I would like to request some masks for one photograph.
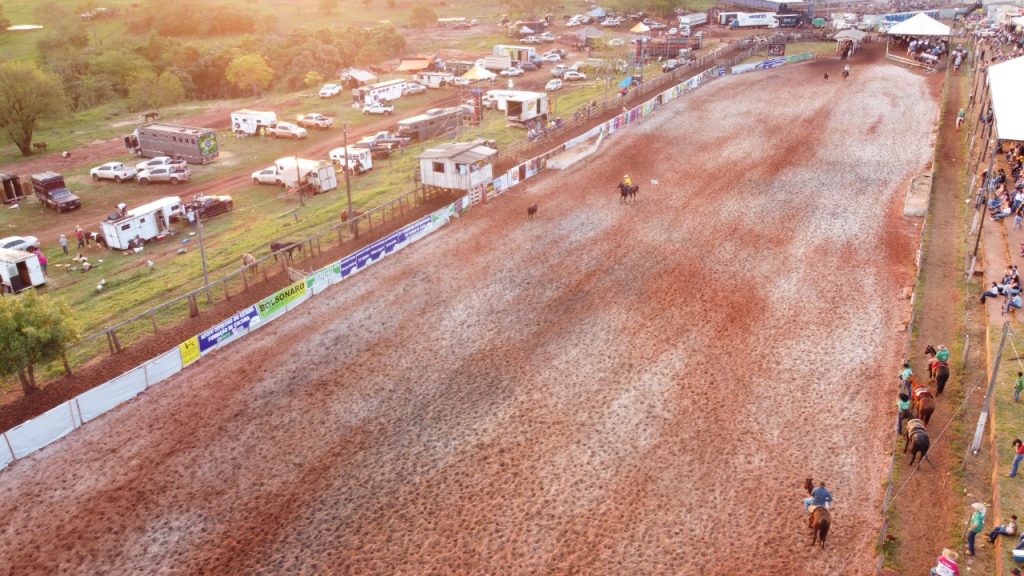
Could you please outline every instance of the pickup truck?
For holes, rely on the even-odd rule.
[[[277,124],[267,127],[266,132],[267,135],[277,138],[303,139],[307,137],[308,133],[306,129],[291,123],[285,122],[278,122]]]
[[[309,113],[311,114],[300,115],[297,120],[297,125],[307,128],[316,127],[314,128],[327,129],[333,127],[333,119],[330,118],[318,113]]]
[[[190,169],[186,166],[158,166],[140,172],[137,177],[140,184],[147,185],[151,183],[164,182],[168,182],[174,185],[184,182],[188,182],[191,177]]]
[[[58,213],[81,207],[80,198],[67,189],[62,175],[50,171],[31,175],[31,182],[33,190],[38,199],[47,207],[55,209]]]
[[[90,175],[94,181],[98,181],[102,179],[114,180],[116,182],[128,181],[134,179],[137,173],[137,169],[127,166],[120,162],[109,162],[90,170]]]
[[[152,168],[160,166],[183,166],[187,163],[183,160],[178,160],[168,156],[159,156],[143,162],[138,163],[135,168],[140,172]]]
[[[392,134],[387,131],[381,131],[371,136],[367,136],[360,139],[359,143],[384,144],[392,144],[396,146],[402,146],[410,144],[412,140],[410,138]]]
[[[394,112],[394,106],[389,104],[366,104],[362,109],[363,114],[382,114],[389,115]]]

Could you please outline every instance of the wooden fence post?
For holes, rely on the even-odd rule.
[[[188,298],[190,313],[190,317],[195,317],[199,315],[199,312],[194,292],[193,294],[189,294]]]
[[[110,332],[109,330],[105,332],[107,338],[109,351],[112,356],[116,353],[114,347],[113,342],[111,338]]]
[[[68,377],[74,377],[69,363],[66,355],[66,351],[62,351],[61,356],[65,372]]]
[[[251,266],[244,266],[242,272],[242,277],[244,289],[247,292],[249,288],[247,277]]]
[[[122,349],[116,334],[116,330],[110,330],[109,334],[112,338],[113,344],[118,354],[123,350]]]
[[[158,331],[157,320],[156,321],[155,311],[151,312],[150,316],[153,329],[155,335]]]
[[[225,300],[229,300],[230,296],[228,286],[229,279],[225,278],[223,282],[224,292],[225,296]]]

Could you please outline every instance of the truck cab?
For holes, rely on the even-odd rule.
[[[53,172],[43,172],[31,176],[33,190],[38,199],[47,207],[55,209],[59,213],[81,207],[80,198],[69,190],[66,186],[63,176]]]

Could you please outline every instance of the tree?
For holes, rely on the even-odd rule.
[[[32,138],[37,122],[45,118],[59,117],[67,111],[67,103],[59,78],[54,74],[42,71],[33,61],[10,61],[0,63],[0,127],[20,150],[23,156],[30,156],[32,149]]]
[[[423,29],[436,24],[438,18],[436,13],[433,9],[426,5],[418,4],[412,11],[410,15],[410,26],[419,29]]]
[[[10,20],[4,15],[2,5],[0,5],[0,34],[4,33],[11,24]]]
[[[228,66],[226,72],[226,79],[240,89],[251,88],[254,95],[258,95],[269,86],[273,78],[273,72],[261,55],[257,54],[245,54],[234,58]]]
[[[180,102],[184,99],[184,88],[180,79],[168,70],[158,76],[149,71],[138,74],[134,77],[129,87],[129,100],[131,108],[136,111],[146,110]]]
[[[319,72],[315,71],[310,71],[305,74],[303,81],[306,87],[310,88],[314,88],[323,84],[324,78],[323,74]]]
[[[63,358],[65,348],[79,339],[78,329],[70,317],[70,308],[63,302],[30,291],[19,296],[0,298],[0,375],[17,377],[26,396],[39,390],[35,380],[35,366]]]
[[[332,14],[337,7],[338,0],[320,0],[319,4],[319,8],[322,13],[327,14]]]

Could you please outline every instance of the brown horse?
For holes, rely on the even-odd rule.
[[[272,242],[269,246],[275,261],[278,261],[278,254],[283,255],[289,263],[293,257],[293,251],[297,250],[301,255],[303,252],[303,243],[285,242]]]
[[[824,549],[827,536],[830,529],[831,521],[830,512],[824,506],[819,506],[814,509],[810,516],[808,523],[813,533],[812,546],[819,542],[822,549]]]
[[[927,459],[927,453],[930,446],[930,442],[927,431],[923,422],[917,419],[908,421],[905,433],[906,440],[905,447],[903,452],[906,453],[908,448],[913,444],[912,457],[908,465],[912,465],[919,453],[921,456],[921,460]]]
[[[925,389],[919,393],[915,390],[912,406],[912,415],[921,420],[927,425],[936,407],[934,398],[929,390]]]
[[[929,376],[930,382],[934,382],[937,386],[937,390],[936,395],[941,395],[949,379],[950,373],[948,362],[938,360],[936,357],[938,352],[935,346],[930,345],[926,345],[925,354],[930,357],[929,364]]]

